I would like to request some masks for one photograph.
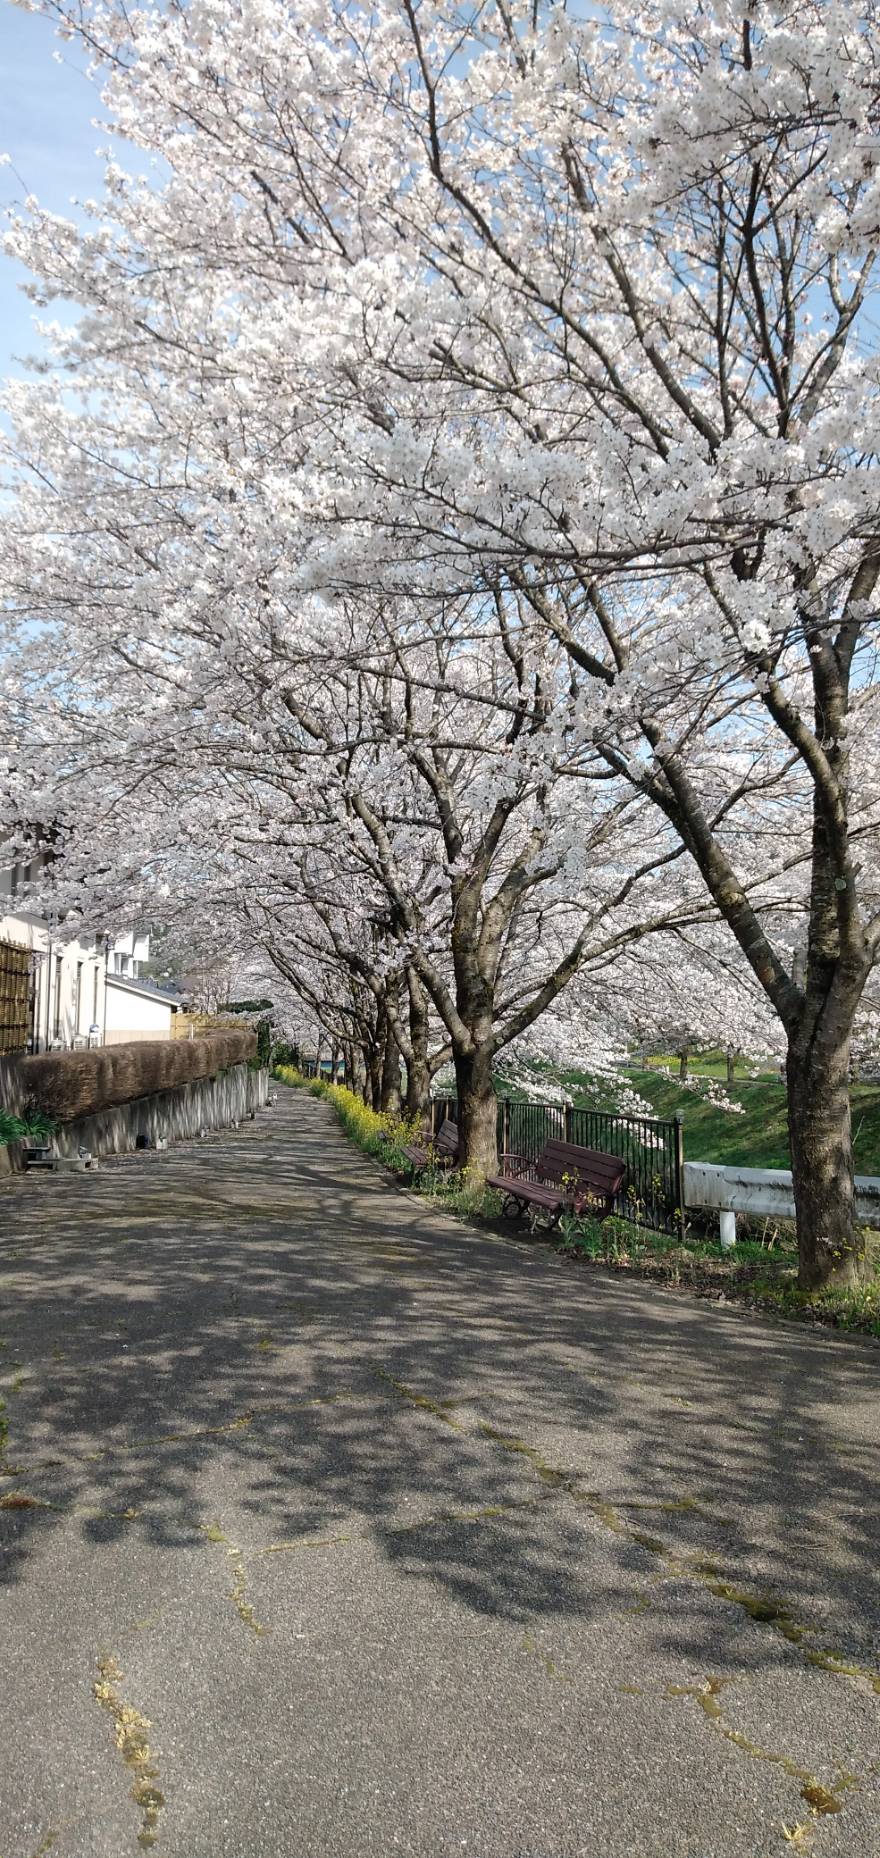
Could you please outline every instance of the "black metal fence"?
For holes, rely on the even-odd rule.
[[[683,1147],[681,1119],[665,1120],[622,1116],[586,1109],[500,1099],[498,1105],[498,1153],[511,1152],[534,1160],[546,1141],[554,1138],[617,1156],[625,1162],[626,1173],[615,1203],[615,1212],[630,1222],[674,1235],[681,1231],[683,1201]],[[453,1097],[433,1099],[432,1120],[435,1130],[446,1115],[457,1122],[459,1106]]]

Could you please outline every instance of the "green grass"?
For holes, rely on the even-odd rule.
[[[474,1184],[468,1181],[466,1173],[428,1168],[409,1182],[414,1190],[435,1206],[464,1220],[479,1219],[495,1220],[500,1217],[504,1196],[480,1183]]]
[[[794,1282],[758,1279],[754,1286],[754,1297],[759,1306],[770,1309],[785,1317],[829,1324],[850,1331],[870,1334],[880,1339],[880,1274],[872,1281],[853,1289],[829,1289],[808,1293],[800,1290]]]
[[[689,1055],[688,1066],[689,1073],[727,1082],[727,1061],[725,1052],[718,1050]],[[771,1060],[753,1066],[741,1059],[736,1059],[734,1067],[735,1080],[747,1080],[756,1075],[777,1077],[779,1068]],[[648,1068],[663,1068],[672,1070],[677,1077],[681,1055],[677,1053],[647,1055],[646,1063]]]
[[[680,1113],[684,1124],[685,1159],[751,1167],[788,1168],[790,1164],[784,1085],[772,1076],[739,1081],[726,1094],[743,1105],[742,1115],[720,1110],[674,1081],[651,1070],[631,1069],[627,1074],[638,1094],[650,1102],[656,1116],[665,1119]],[[855,1162],[858,1173],[880,1175],[880,1089],[875,1085],[856,1085],[851,1092]],[[585,1072],[571,1072],[565,1081],[576,1105],[613,1110],[618,1106],[607,1087],[597,1086]]]
[[[629,1265],[660,1264],[677,1277],[682,1274],[728,1279],[745,1273],[753,1276],[758,1268],[772,1276],[797,1269],[797,1250],[793,1236],[787,1229],[770,1231],[764,1241],[740,1237],[735,1245],[721,1252],[718,1241],[689,1226],[683,1237],[665,1234],[646,1227],[637,1227],[614,1215],[601,1222],[588,1216],[569,1214],[560,1219],[558,1249],[573,1255]]]
[[[880,1338],[880,1246],[872,1247],[873,1276],[862,1286],[805,1293],[797,1285],[797,1252],[792,1238],[783,1234],[770,1246],[743,1239],[723,1253],[716,1243],[689,1232],[682,1241],[647,1229],[637,1229],[615,1217],[602,1221],[571,1216],[562,1219],[556,1248],[573,1259],[612,1268],[704,1296],[736,1301],[791,1319],[832,1326]]]

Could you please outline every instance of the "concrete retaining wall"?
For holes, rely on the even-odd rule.
[[[2,1055],[0,1059],[0,1107],[15,1115],[21,1112],[25,1098],[25,1092],[21,1075],[21,1061],[18,1055]]]
[[[204,1078],[64,1124],[52,1139],[53,1147],[60,1156],[76,1156],[81,1146],[97,1156],[130,1152],[141,1146],[153,1146],[157,1140],[172,1142],[198,1136],[201,1131],[221,1129],[246,1119],[269,1101],[269,1069],[253,1071],[241,1063],[214,1077]],[[7,1151],[0,1147],[0,1173],[6,1173],[23,1164],[23,1145],[13,1144]]]

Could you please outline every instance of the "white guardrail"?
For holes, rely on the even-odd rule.
[[[789,1170],[756,1169],[686,1161],[684,1167],[684,1197],[686,1207],[718,1210],[720,1215],[720,1241],[723,1249],[729,1249],[736,1241],[736,1212],[793,1219],[795,1214],[791,1174]],[[855,1178],[857,1216],[864,1223],[880,1230],[880,1177],[860,1177]]]

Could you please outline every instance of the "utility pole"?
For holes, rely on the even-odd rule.
[[[102,1046],[106,1045],[107,996],[107,980],[109,965],[109,955],[111,943],[111,937],[106,933],[103,938],[104,948],[104,991],[102,1025]]]

